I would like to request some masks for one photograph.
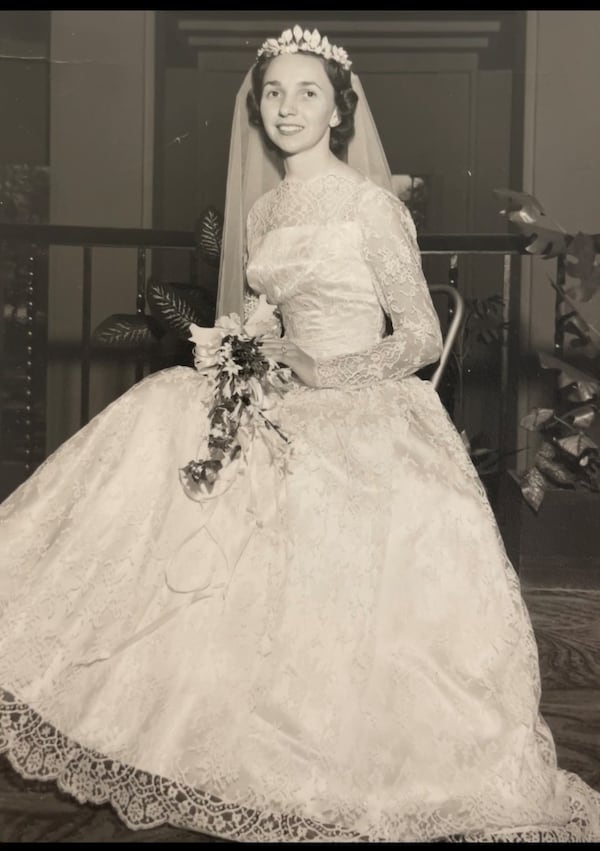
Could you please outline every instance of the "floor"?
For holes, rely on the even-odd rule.
[[[554,734],[561,767],[575,772],[600,792],[600,589],[589,588],[585,590],[525,587],[523,591],[531,616],[539,646],[543,688],[542,711]],[[68,842],[181,842],[220,841],[197,834],[165,826],[145,831],[130,831],[121,823],[108,805],[100,807],[78,804],[62,794],[51,784],[24,781],[12,770],[5,757],[0,756],[0,843],[49,841]]]

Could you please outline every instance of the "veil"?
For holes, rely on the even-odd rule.
[[[269,151],[263,142],[259,129],[249,123],[246,105],[247,94],[250,88],[252,68],[246,75],[235,100],[229,156],[220,269],[218,285],[216,317],[233,312],[243,315],[246,240],[245,236],[247,216],[254,202],[263,194],[276,186],[284,176],[283,165],[275,152]],[[348,147],[347,162],[350,166],[384,188],[392,191],[392,180],[386,156],[359,77],[352,72],[351,84],[358,97],[354,119],[355,131]]]

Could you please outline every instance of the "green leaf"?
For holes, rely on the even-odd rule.
[[[574,283],[565,288],[569,295],[580,301],[586,302],[590,300],[600,288],[600,265],[595,265],[596,250],[593,236],[578,232],[570,244],[568,250],[568,256],[575,260],[567,262],[565,268],[568,275],[580,280],[578,284]]]
[[[596,416],[597,411],[594,405],[585,404],[570,410],[562,415],[562,419],[566,420],[572,424],[576,429],[585,430],[591,426]]]
[[[557,318],[556,324],[557,330],[564,334],[568,334],[575,338],[570,341],[570,348],[582,349],[588,346],[591,351],[595,351],[596,347],[587,331],[584,323],[579,315],[573,311],[571,311]]]
[[[569,244],[569,235],[551,229],[538,226],[531,226],[524,224],[518,224],[524,235],[533,237],[526,247],[526,251],[531,254],[538,254],[547,259],[565,254]]]
[[[566,453],[576,459],[579,459],[583,454],[592,450],[598,450],[598,445],[585,434],[573,434],[558,440],[557,443]]]
[[[577,384],[584,391],[592,394],[592,397],[597,394],[600,389],[600,380],[553,356],[543,352],[539,354],[539,360],[542,367],[546,369],[556,369],[560,371],[558,382],[561,387],[573,384]]]
[[[533,238],[526,249],[528,253],[537,254],[547,258],[565,254],[572,238],[557,222],[545,215],[540,203],[534,196],[527,194],[505,189],[493,190],[497,196],[506,199],[508,205],[501,212],[527,236]]]
[[[583,403],[592,401],[598,398],[598,391],[596,386],[586,382],[578,382],[571,386],[569,384],[570,389],[564,394],[566,399],[573,402]]]
[[[472,339],[485,345],[501,342],[504,330],[510,326],[508,322],[503,321],[502,312],[504,305],[504,301],[498,293],[482,299],[475,298],[466,300],[466,319],[464,325],[465,351],[469,351],[469,343]]]
[[[542,474],[536,467],[532,467],[524,476],[520,483],[521,492],[525,500],[536,513],[539,511],[548,487],[548,483]]]
[[[544,441],[539,448],[536,457],[541,457],[549,459],[555,458],[556,454],[556,450],[554,446],[549,441]]]
[[[494,193],[497,197],[506,199],[506,209],[500,212],[505,215],[511,212],[521,212],[531,221],[545,215],[541,203],[533,196],[529,194],[508,189],[494,189]]]
[[[578,477],[562,463],[560,459],[551,459],[539,454],[536,456],[535,465],[542,474],[553,483],[562,487],[573,487]]]
[[[151,347],[156,344],[161,335],[160,330],[151,317],[144,314],[113,314],[102,321],[94,330],[91,337],[94,342],[103,345],[128,348]]]
[[[476,340],[486,345],[500,342],[502,339],[504,330],[506,330],[509,326],[509,322],[496,323],[498,322],[490,322],[486,323],[482,323],[482,327],[477,331]]]
[[[199,251],[202,257],[210,264],[218,267],[220,263],[221,250],[223,230],[223,218],[220,212],[216,208],[209,206],[201,216],[197,228],[196,233]]]
[[[189,339],[189,327],[192,323],[202,326],[207,326],[212,324],[213,307],[207,294],[203,289],[183,284],[161,283],[155,281],[150,283],[147,289],[147,297],[150,308],[156,317],[179,336],[185,339]]]
[[[597,350],[600,346],[600,330],[591,324],[588,319],[581,314],[577,304],[572,297],[551,278],[549,278],[551,285],[564,301],[569,304],[573,312],[578,316],[578,325],[586,330],[589,335],[590,341]]]
[[[532,411],[522,418],[520,422],[521,427],[531,431],[536,431],[548,424],[553,419],[555,415],[554,409],[539,408],[535,407]]]

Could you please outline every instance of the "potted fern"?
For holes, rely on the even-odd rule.
[[[556,274],[547,276],[556,297],[553,351],[539,351],[537,357],[540,367],[556,373],[553,397],[545,407],[533,407],[521,420],[521,427],[537,435],[537,449],[531,465],[522,475],[512,477],[519,490],[521,504],[513,513],[513,523],[517,528],[512,540],[519,560],[535,564],[540,571],[543,562],[570,565],[575,572],[600,566],[600,462],[600,324],[590,318],[591,311],[585,307],[600,292],[600,234],[569,233],[546,213],[538,200],[530,194],[496,189],[496,194],[506,202],[502,212],[530,241],[525,250],[546,260],[554,257]]]
[[[162,282],[150,277],[147,282],[145,294],[150,313],[146,314],[112,314],[102,321],[94,330],[92,338],[96,346],[130,353],[133,358],[139,359],[140,355],[150,362],[152,370],[178,364],[192,365],[192,347],[189,341],[189,327],[191,323],[201,326],[213,325],[216,293],[209,290],[197,279],[187,283]],[[214,269],[219,269],[223,224],[222,214],[210,205],[199,218],[196,228],[197,259],[201,260]]]

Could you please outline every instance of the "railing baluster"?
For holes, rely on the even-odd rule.
[[[502,311],[502,317],[503,327],[501,333],[501,364],[499,414],[499,442],[501,446],[506,442],[505,427],[507,420],[508,403],[509,351],[509,326],[511,306],[512,254],[504,254],[503,261]]]
[[[458,254],[454,253],[449,256],[448,280],[450,285],[458,290],[459,272],[459,259]],[[448,299],[448,321],[450,321],[454,313],[454,308],[451,299]]]
[[[146,298],[145,294],[146,280],[146,248],[142,247],[138,247],[137,254],[137,283],[136,306],[136,314],[141,315],[145,314]],[[135,374],[136,382],[141,380],[144,376],[144,360],[142,356],[136,361]]]
[[[451,286],[458,287],[458,278],[459,274],[458,263],[458,254],[455,253],[450,255],[449,266],[449,283]]]
[[[81,382],[80,417],[81,427],[89,421],[90,401],[90,370],[91,354],[90,350],[91,328],[91,295],[92,273],[92,247],[88,245],[83,245],[83,286],[82,309],[82,332],[81,355]]]
[[[26,296],[26,316],[27,338],[25,373],[26,386],[25,391],[26,400],[25,405],[24,437],[25,445],[25,470],[27,476],[32,472],[33,445],[33,420],[34,416],[33,405],[33,349],[35,314],[34,304],[35,272],[35,259],[33,246],[31,246],[28,258]]]

